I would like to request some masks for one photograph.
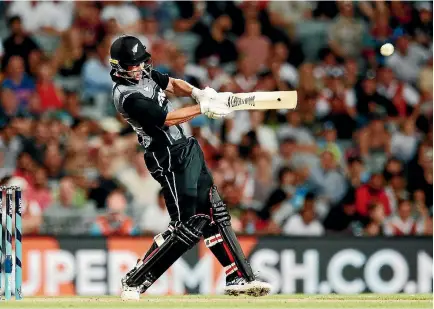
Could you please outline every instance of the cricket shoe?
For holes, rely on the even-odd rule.
[[[127,276],[125,276],[121,281],[122,286],[121,299],[125,301],[132,300],[139,300],[142,288],[141,286],[135,287],[131,287],[126,284]]]
[[[121,294],[121,299],[126,301],[127,300],[139,300],[140,298],[140,294],[145,293],[143,292],[147,289],[144,288],[144,284],[134,287],[128,286],[127,282],[126,282],[129,277],[135,272],[139,264],[140,260],[137,260],[137,262],[136,266],[125,275],[121,280],[122,291]]]
[[[269,283],[260,281],[258,280],[254,280],[249,282],[243,278],[239,277],[226,283],[226,286],[224,290],[225,295],[237,296],[241,294],[258,297],[260,296],[264,296],[269,294],[271,290],[271,286]]]

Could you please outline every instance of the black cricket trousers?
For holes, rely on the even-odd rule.
[[[178,221],[185,222],[192,216],[199,213],[206,214],[210,214],[210,208],[209,191],[213,184],[212,176],[205,162],[203,153],[199,144],[195,138],[189,137],[185,143],[166,147],[153,152],[146,152],[144,156],[147,167],[153,177],[161,184],[167,208],[172,221]]]

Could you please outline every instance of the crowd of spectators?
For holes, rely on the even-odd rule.
[[[125,33],[137,35],[152,54],[154,69],[188,81],[196,87],[210,86],[219,91],[243,92],[298,90],[297,110],[237,112],[229,119],[215,121],[200,116],[184,126],[200,143],[214,178],[231,212],[233,225],[238,233],[320,236],[329,233],[357,235],[432,235],[433,177],[433,127],[432,2],[375,1],[371,2],[279,1],[237,2],[103,1],[8,1],[0,3],[0,55],[1,59],[0,120],[0,185],[20,185],[23,190],[24,204],[23,233],[118,235],[154,234],[165,230],[170,220],[166,211],[159,184],[151,177],[143,161],[143,153],[132,130],[116,115],[110,97],[112,84],[108,59],[110,43],[119,35]],[[395,53],[388,58],[380,55],[380,47],[387,41],[395,46]],[[190,98],[170,98],[176,107],[193,103]]]

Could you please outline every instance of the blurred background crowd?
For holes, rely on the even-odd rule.
[[[205,2],[133,1],[2,1],[0,5],[0,55],[1,59],[0,120],[0,185],[18,185],[23,188],[24,204],[23,233],[110,235],[132,235],[163,232],[169,223],[159,185],[148,172],[143,160],[143,153],[132,130],[116,116],[110,95],[112,85],[108,60],[110,43],[119,35],[125,33],[137,35],[151,52],[155,69],[187,81],[197,87],[211,86],[218,91],[239,92],[297,90],[299,99],[296,110],[237,112],[232,118],[217,122],[200,116],[185,125],[185,130],[199,140],[215,180],[231,212],[233,225],[238,233],[318,236],[331,233],[360,236],[432,235],[433,175],[433,117],[432,2],[344,2],[312,1],[308,2],[236,1]],[[395,45],[395,53],[388,58],[380,55],[380,47],[387,42]],[[176,107],[191,103],[191,98],[170,98]]]

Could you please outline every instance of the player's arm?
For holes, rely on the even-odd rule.
[[[209,100],[205,100],[203,104],[185,107],[169,112],[165,110],[157,103],[139,93],[135,93],[128,96],[123,103],[124,110],[130,115],[134,115],[137,120],[144,126],[156,126],[160,128],[164,126],[172,126],[186,122],[201,114],[205,114],[210,117],[210,115],[214,118],[220,118],[225,116],[231,112],[226,106],[221,107],[217,102],[216,104],[210,107]]]
[[[179,124],[188,121],[201,114],[204,114],[210,118],[216,119],[225,117],[233,111],[227,106],[228,96],[233,94],[228,92],[224,93],[218,93],[214,90],[210,88],[207,88],[203,90],[200,90],[199,97],[195,97],[195,91],[199,89],[194,88],[192,96],[195,98],[199,105],[190,106],[181,108],[177,110],[172,111],[167,114],[166,120],[164,124],[168,126]]]
[[[207,100],[210,93],[205,94],[205,90],[198,89],[187,82],[183,80],[169,77],[168,85],[165,90],[179,97],[184,97],[191,96],[200,105],[202,100]],[[214,89],[208,88],[207,87],[208,91],[213,91],[215,95],[217,94]]]
[[[164,90],[168,92],[173,94],[178,97],[185,97],[190,96],[195,99],[196,102],[200,104],[200,100],[208,99],[210,94],[209,89],[207,94],[205,94],[205,90],[198,89],[187,82],[183,80],[170,77],[166,74],[163,74],[157,71],[153,70],[151,74],[152,79]],[[215,96],[217,94],[214,90]]]
[[[183,80],[169,77],[169,81],[166,89],[165,90],[175,95],[175,96],[182,97],[191,96],[193,91],[196,88],[187,82]]]
[[[179,79],[169,77],[167,74],[162,74],[157,71],[151,71],[151,78],[163,89],[168,92],[172,93],[177,96],[191,96],[200,106],[182,108],[178,110],[170,112],[167,116],[165,124],[167,126],[179,124],[188,121],[202,113],[212,118],[219,118],[224,117],[232,111],[226,106],[227,94],[219,94],[213,89],[208,87],[203,90],[197,88],[191,85],[187,82]]]
[[[195,105],[193,106],[189,106],[185,107],[169,112],[164,123],[165,126],[171,126],[183,123],[188,121],[201,114],[201,109],[199,105]]]
[[[187,82],[183,80],[170,77],[166,74],[163,74],[157,71],[153,70],[151,74],[152,79],[164,90],[175,95],[180,97],[191,96],[193,93],[193,89],[196,89],[192,85]]]
[[[155,126],[159,127],[176,125],[188,121],[201,114],[201,109],[200,105],[191,106],[185,107],[169,112],[165,110],[156,102],[146,97],[139,93],[134,93],[127,97],[123,103],[124,110],[130,115],[134,115],[137,120],[143,125],[148,126]]]

